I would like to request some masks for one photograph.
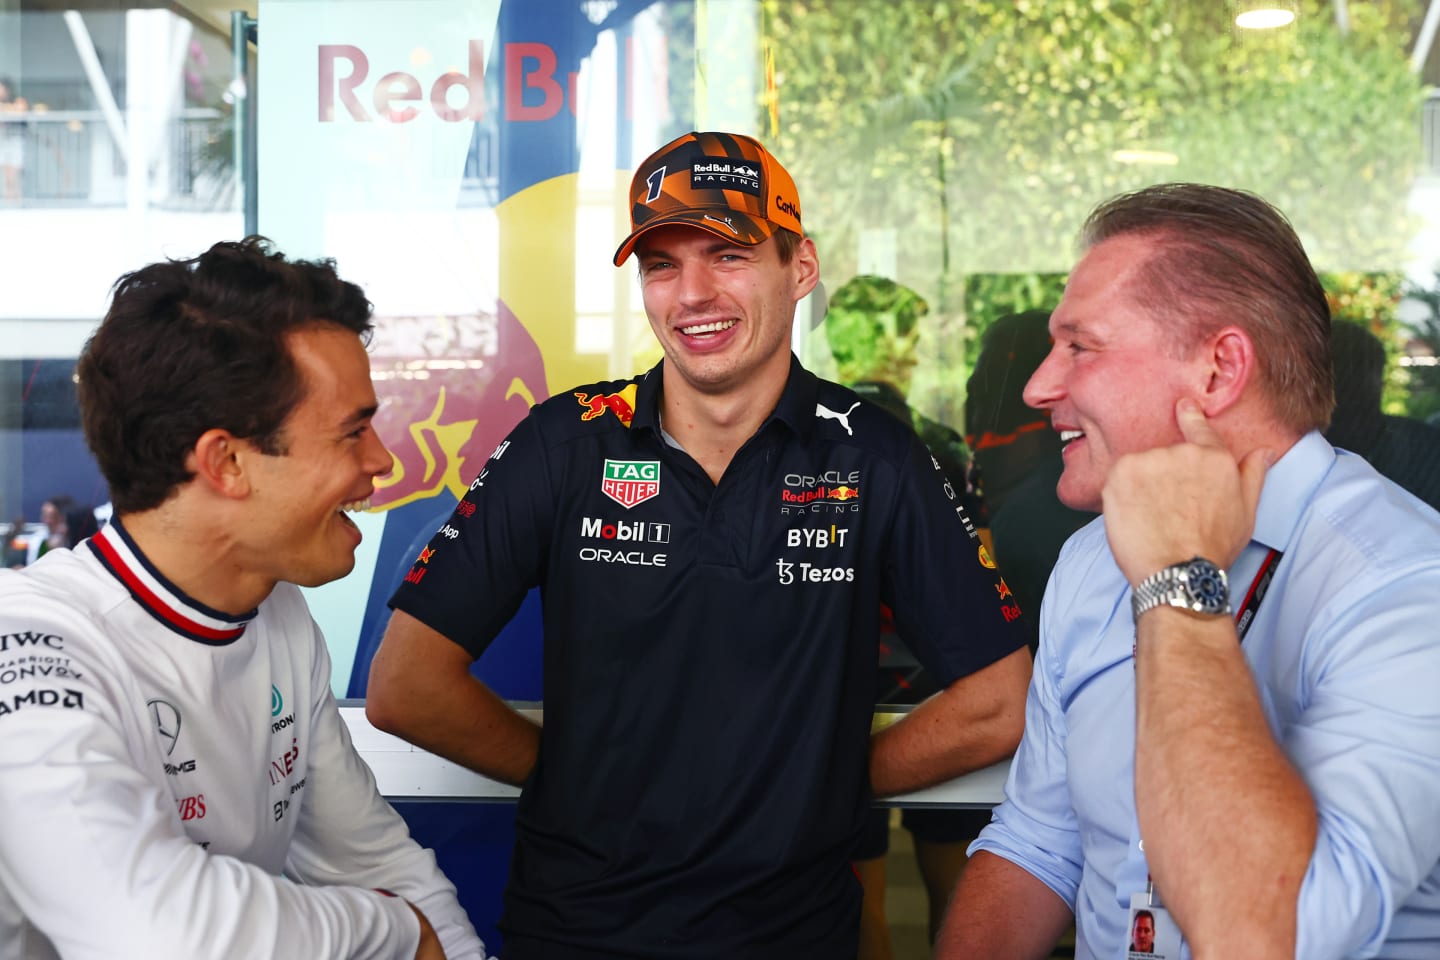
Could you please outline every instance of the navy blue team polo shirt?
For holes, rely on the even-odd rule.
[[[942,685],[1000,659],[1025,645],[1016,607],[937,464],[907,426],[844,387],[816,378],[794,359],[776,411],[735,455],[717,486],[691,457],[665,440],[658,420],[661,365],[637,379],[589,385],[542,402],[499,446],[390,602],[479,657],[531,588],[541,587],[544,623],[544,727],[538,763],[519,800],[516,844],[500,927],[506,938],[505,957],[841,957],[855,954],[861,889],[848,861],[869,801],[867,761],[882,602],[923,664]]]

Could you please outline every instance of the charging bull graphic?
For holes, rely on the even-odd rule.
[[[380,408],[374,420],[375,429],[392,453],[392,472],[377,479],[371,509],[389,510],[446,492],[458,499],[495,447],[537,401],[547,397],[543,360],[533,337],[502,302],[496,313],[424,318],[380,318],[371,357]]]
[[[613,413],[628,429],[633,418],[635,398],[637,387],[634,383],[617,393],[591,395],[578,391],[574,393],[581,407],[586,408],[580,419],[587,422],[602,416],[607,410]]]
[[[427,542],[449,515],[491,453],[535,403],[548,397],[543,356],[532,334],[502,301],[494,311],[451,316],[378,318],[372,352],[372,370],[380,407],[372,423],[392,453],[392,471],[377,479],[370,509],[387,514],[347,695],[364,696],[369,664],[389,616],[386,601]]]

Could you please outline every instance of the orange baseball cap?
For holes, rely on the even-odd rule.
[[[640,235],[656,227],[679,223],[701,228],[729,241],[746,246],[760,245],[782,227],[803,236],[799,197],[793,180],[777,160],[756,140],[745,135],[715,132],[689,132],[659,149],[640,165],[632,180],[630,191],[632,231],[617,250],[612,262],[619,267],[629,258]]]

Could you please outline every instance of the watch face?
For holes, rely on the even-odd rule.
[[[1199,612],[1223,612],[1228,605],[1228,586],[1223,572],[1211,562],[1196,558],[1188,564],[1186,570],[1186,579],[1188,591]]]

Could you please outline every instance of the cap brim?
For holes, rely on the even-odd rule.
[[[767,220],[727,209],[714,211],[703,209],[687,209],[648,221],[630,234],[618,248],[613,259],[614,266],[622,266],[632,253],[638,241],[644,234],[657,228],[672,225],[683,225],[697,228],[735,244],[745,246],[755,246],[768,240],[780,228]]]

